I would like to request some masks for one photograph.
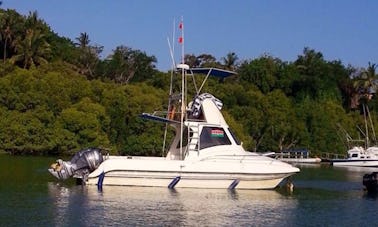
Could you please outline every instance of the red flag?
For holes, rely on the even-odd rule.
[[[181,45],[183,42],[183,37],[179,37],[178,40],[178,41]]]
[[[179,29],[183,29],[183,22],[180,22],[179,27]]]

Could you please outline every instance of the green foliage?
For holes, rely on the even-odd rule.
[[[53,62],[57,61],[61,61],[66,62],[71,64],[75,64],[79,54],[73,43],[70,39],[63,37],[58,36],[57,34],[51,31],[49,31],[46,35],[46,41],[49,43],[51,51],[51,56],[50,54],[51,60],[49,60]]]
[[[338,125],[345,125],[342,127],[348,127],[347,130],[352,129],[345,124],[350,120],[341,106],[330,100],[318,102],[312,102],[308,101],[303,101],[298,110],[302,119],[300,119],[304,122],[309,134],[307,147],[316,153],[321,152],[327,152],[336,153],[347,149],[344,145],[345,140],[339,137],[341,132],[341,136],[345,136],[338,127]]]
[[[162,132],[161,126],[147,122],[139,118],[139,113],[148,112],[160,108],[163,104],[165,93],[144,84],[121,86],[107,84],[97,81],[90,82],[76,74],[66,75],[66,72],[45,72],[46,68],[27,70],[18,69],[0,79],[1,122],[0,127],[1,134],[0,138],[1,142],[0,149],[11,153],[42,153],[46,154],[65,153],[71,153],[83,147],[93,146],[106,148],[113,152],[122,151],[123,154],[146,154],[145,147],[156,147],[149,150],[157,155],[160,151],[162,145],[154,146],[161,142]],[[143,137],[147,144],[136,143],[132,142],[141,137]]]
[[[108,118],[105,114],[105,109],[101,105],[92,103],[89,99],[85,99],[79,103],[70,108],[63,110],[57,120],[56,124],[57,128],[61,128],[68,131],[72,135],[70,135],[76,143],[70,144],[76,149],[80,149],[80,147],[109,147],[109,141],[106,134],[110,120]]]
[[[84,147],[93,146],[107,148],[112,154],[133,155],[162,155],[162,139],[165,125],[146,121],[138,116],[142,113],[166,109],[171,79],[171,72],[160,72],[155,69],[156,58],[142,51],[122,45],[118,46],[105,60],[99,58],[103,46],[91,44],[88,33],[81,32],[75,43],[70,39],[58,36],[34,11],[23,17],[15,11],[0,9],[0,150],[16,154],[70,154]],[[274,151],[302,147],[310,149],[313,153],[328,152],[344,153],[350,143],[348,139],[365,139],[366,133],[363,106],[368,106],[370,111],[367,115],[373,128],[369,130],[370,141],[376,142],[373,132],[378,128],[378,100],[375,94],[377,87],[377,65],[369,62],[368,67],[362,68],[345,67],[339,60],[329,61],[325,60],[322,53],[306,47],[294,62],[288,62],[266,55],[239,63],[237,55],[231,51],[219,61],[209,53],[185,55],[185,60],[190,66],[205,67],[217,67],[236,70],[239,74],[223,80],[209,79],[201,92],[210,92],[223,101],[225,118],[247,150],[260,151]],[[173,86],[176,90],[180,85],[179,77],[172,77]],[[196,83],[200,83],[205,78],[195,74]],[[189,85],[190,95],[194,94],[195,86]]]
[[[2,120],[0,124],[1,131],[0,138],[1,146],[2,150],[3,150],[17,154],[23,153],[28,154],[34,154],[43,153],[47,151],[52,149],[53,147],[49,140],[49,129],[45,127],[43,123],[39,119],[34,116],[32,112],[22,113],[15,111],[2,111],[1,116]]]
[[[272,57],[268,56],[263,56],[263,57],[253,60],[250,62],[244,62],[239,69],[240,77],[241,81],[244,81],[255,84],[263,93],[267,93],[273,90],[276,86],[278,75],[280,69],[281,61]]]
[[[266,109],[265,117],[268,122],[267,125],[271,126],[269,135],[266,137],[271,139],[271,141],[267,140],[261,145],[267,148],[265,150],[269,150],[280,151],[290,149],[300,144],[303,132],[305,129],[305,127],[301,121],[298,121],[294,108],[294,106],[289,98],[287,98],[283,92],[279,90],[275,90],[267,95],[265,98],[267,99],[266,103],[268,105]]]
[[[313,99],[324,98],[332,98],[341,99],[340,91],[338,89],[338,82],[345,78],[349,76],[344,72],[340,72],[340,68],[341,64],[337,61],[332,62],[328,62],[323,59],[322,53],[316,51],[305,47],[303,55],[298,57],[294,64],[296,65],[299,72],[301,76],[293,85],[293,94],[298,101],[308,96]]]
[[[149,78],[155,74],[154,65],[157,59],[153,56],[148,56],[146,53],[139,50],[134,50],[131,48],[124,46],[118,46],[114,51],[106,60],[102,62],[98,68],[98,73],[102,75],[103,78],[109,79],[117,83],[124,84],[128,84],[130,81],[137,82],[143,81]]]
[[[158,152],[156,149],[160,150],[162,146],[163,130],[164,125],[146,121],[138,116],[144,112],[152,112],[157,109],[162,109],[162,104],[164,100],[164,94],[157,90],[152,90],[144,84],[140,84],[137,86],[133,85],[127,86],[122,95],[126,97],[123,110],[125,113],[123,116],[123,123],[124,131],[119,131],[123,138],[125,138],[120,149],[126,154],[141,154],[146,155],[146,152],[151,152],[156,154]],[[150,146],[148,143],[144,144],[139,141],[139,145],[134,142],[137,137],[145,139],[140,141],[148,142],[154,144],[159,143],[161,146],[152,146],[154,149],[146,150],[142,148],[146,146]]]

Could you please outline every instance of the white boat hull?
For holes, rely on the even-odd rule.
[[[226,179],[208,179],[204,178],[200,179],[193,179],[182,177],[172,188],[196,188],[219,189],[272,189],[274,188],[289,175],[287,175],[280,178],[272,179],[248,180]],[[157,187],[167,187],[177,178],[164,179],[166,178],[144,178],[140,177],[134,178],[124,176],[124,177],[119,176],[105,175],[102,185],[127,186],[134,186]],[[99,177],[88,179],[87,184],[92,185],[98,185]],[[233,186],[234,183],[237,182],[237,185]]]
[[[268,159],[266,162],[258,161],[266,168],[261,168],[256,163],[251,170],[250,163],[255,161],[246,157],[244,161],[226,160],[221,162],[217,161],[209,161],[195,162],[166,160],[163,158],[147,158],[137,157],[121,158],[117,157],[106,160],[93,172],[88,177],[84,183],[91,185],[100,185],[143,186],[158,187],[181,188],[218,188],[241,189],[271,189],[279,185],[281,181],[300,170],[282,162]],[[224,173],[224,166],[228,164],[228,171]],[[281,170],[286,167],[286,171]]]
[[[331,160],[332,165],[337,166],[350,166],[367,167],[378,167],[378,160],[355,160],[341,159],[339,160]]]

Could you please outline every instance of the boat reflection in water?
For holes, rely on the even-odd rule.
[[[204,190],[198,189],[187,189],[181,188],[177,190],[157,187],[126,187],[118,186],[106,187],[102,192],[98,192],[97,188],[93,186],[76,186],[68,187],[53,183],[49,183],[49,193],[56,206],[55,225],[60,226],[76,225],[87,226],[129,225],[134,226],[148,225],[169,226],[214,226],[251,225],[253,220],[253,225],[267,225],[271,226],[289,223],[297,206],[297,201],[274,190],[233,190],[211,189]]]

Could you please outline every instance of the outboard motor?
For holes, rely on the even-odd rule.
[[[97,168],[103,161],[103,157],[101,153],[101,149],[97,148],[89,148],[78,151],[73,157],[70,161],[64,161],[60,159],[57,160],[56,163],[53,163],[48,170],[52,175],[61,180],[65,180],[72,176],[75,178],[80,178],[82,179]]]

